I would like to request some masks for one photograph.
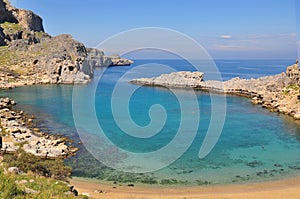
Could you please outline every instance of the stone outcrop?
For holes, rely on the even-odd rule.
[[[111,58],[104,55],[104,52],[98,49],[92,48],[87,48],[88,56],[87,63],[88,61],[89,65],[96,67],[107,67],[111,65],[112,64],[112,60]]]
[[[11,11],[12,6],[9,3],[9,2],[2,0],[0,0],[0,23],[9,22],[13,23],[17,23],[18,22],[17,20]]]
[[[88,49],[81,43],[75,40],[69,35],[60,35],[53,37],[44,32],[42,18],[30,11],[16,8],[10,5],[8,1],[4,0],[0,0],[0,88],[12,88],[23,85],[44,84],[86,84],[92,80],[94,73],[94,67],[106,67],[114,65],[130,65],[133,61],[121,58],[119,56],[113,57],[105,56],[102,51],[95,49]]]
[[[128,66],[134,63],[133,61],[125,58],[121,58],[120,56],[116,55],[111,55],[113,56],[108,56],[109,59],[111,59],[111,64],[108,66]]]
[[[45,84],[62,84],[85,83],[90,82],[93,77],[93,67],[87,60],[87,52],[85,46],[81,43],[75,40],[69,35],[58,35],[60,36],[52,37],[48,36],[41,39],[39,43],[28,45],[27,41],[21,39],[12,41],[7,47],[0,48],[0,67],[2,75],[0,73],[0,79],[3,83],[3,86],[12,87],[20,85]]]
[[[300,71],[298,65],[298,60],[295,62],[297,63],[291,66],[287,67],[286,74],[290,79],[292,84],[295,84],[300,86]]]
[[[160,77],[148,78],[143,78],[132,80],[131,83],[142,85],[154,86],[177,87],[187,87],[204,91],[214,92],[237,95],[252,98],[252,103],[261,105],[264,108],[270,109],[272,111],[286,114],[291,116],[295,119],[300,119],[300,97],[299,70],[298,61],[297,63],[287,68],[286,72],[273,76],[268,76],[255,79],[248,79],[234,78],[225,82],[215,81],[200,81],[196,79],[192,76],[186,79],[182,78],[182,74],[186,74],[186,72],[180,72],[162,75]],[[203,73],[201,77],[203,79]]]
[[[98,49],[92,48],[87,48],[88,55],[88,59],[87,59],[90,63],[90,65],[92,65],[95,67],[100,67],[119,66],[128,66],[134,63],[133,61],[125,58],[121,58],[121,57],[117,55],[107,56],[104,53],[104,52]]]
[[[75,40],[69,35],[61,35],[52,37],[44,32],[42,18],[30,11],[14,8],[6,1],[0,0],[0,43],[3,47],[0,48],[0,86],[3,85],[2,88],[9,88],[20,85],[43,84],[47,83],[56,84],[61,84],[88,83],[93,77],[93,67],[87,60],[87,52],[85,46],[81,43]]]
[[[15,17],[18,22],[19,26],[20,25],[28,30],[36,32],[44,32],[43,23],[42,18],[31,11],[26,10],[22,9],[13,8],[9,11],[11,11],[13,16]]]
[[[180,72],[175,72],[168,74],[162,74],[161,76],[157,77],[149,78],[145,78],[135,79],[131,81],[131,83],[138,84],[153,86],[157,86],[176,87],[190,87],[194,88],[199,86],[203,81],[203,76],[205,75],[201,72],[194,72],[182,71]]]
[[[1,127],[3,139],[2,151],[11,153],[16,152],[20,147],[26,152],[34,154],[34,155],[43,157],[50,158],[66,157],[74,155],[78,149],[70,146],[66,145],[66,139],[61,137],[52,136],[47,134],[32,126],[32,119],[27,117],[23,111],[17,111],[13,110],[13,106],[16,105],[14,101],[8,98],[0,98],[0,115]]]
[[[40,57],[37,56],[32,62],[41,71],[37,71],[37,74],[46,74],[48,78],[46,82],[45,77],[46,76],[42,77],[44,83],[50,83],[54,84],[61,83],[67,84],[80,83],[88,83],[93,76],[93,67],[87,60],[87,52],[85,46],[81,43],[73,39],[71,35],[61,35],[47,39],[36,45],[32,48],[34,52],[40,52],[45,51],[45,53]],[[45,45],[47,48],[45,49]]]
[[[35,37],[35,32],[44,32],[43,22],[41,17],[35,14],[31,11],[16,8],[12,6],[11,6],[9,2],[5,0],[0,0],[0,22],[1,26],[0,31],[0,46],[6,45],[11,41],[17,39],[25,39],[30,37],[33,41]]]

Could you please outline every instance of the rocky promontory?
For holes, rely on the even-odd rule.
[[[0,0],[0,88],[11,88],[22,85],[45,84],[85,84],[91,81],[93,77],[95,67],[106,67],[115,65],[119,66],[124,65],[129,65],[133,63],[132,61],[118,57],[113,57],[105,56],[102,50],[94,49],[88,49],[81,43],[73,39],[71,35],[64,35],[52,36],[44,32],[42,18],[31,11],[15,8],[7,0]]]
[[[201,72],[196,72],[182,71],[180,72],[175,72],[168,74],[163,74],[158,77],[146,78],[135,79],[131,81],[131,83],[144,85],[153,86],[177,87],[191,87],[193,88],[199,86],[203,81],[204,74]]]
[[[14,8],[7,0],[0,0],[0,56],[0,81],[3,87],[12,87],[22,85],[48,83],[56,84],[61,83],[65,83],[69,84],[76,83],[86,83],[90,81],[93,76],[92,66],[88,65],[86,60],[87,56],[87,52],[85,46],[79,42],[75,40],[69,35],[61,35],[53,37],[44,32],[44,28],[42,22],[42,18],[35,14],[31,11]]]
[[[87,59],[90,64],[91,65],[97,68],[97,67],[101,67],[120,66],[128,66],[134,63],[133,61],[125,58],[122,58],[118,55],[114,55],[108,56],[104,54],[104,52],[98,49],[92,48],[87,48],[88,55],[88,59]]]
[[[134,63],[133,61],[125,58],[122,58],[118,55],[113,55],[109,56],[105,56],[111,60],[111,62],[109,66],[128,66]]]
[[[272,111],[286,114],[291,116],[295,119],[300,119],[300,70],[299,70],[298,61],[294,65],[287,67],[286,72],[277,75],[262,77],[255,79],[242,79],[238,77],[224,82],[218,81],[203,81],[203,73],[197,72],[176,72],[169,74],[164,74],[158,77],[134,79],[130,83],[142,85],[153,86],[176,87],[183,87],[192,88],[198,90],[243,96],[252,99],[252,103],[261,105],[262,107],[270,109]],[[197,74],[196,76],[190,74]]]

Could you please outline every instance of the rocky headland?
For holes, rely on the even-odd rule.
[[[187,71],[176,72],[169,74],[164,74],[158,77],[134,79],[130,83],[142,85],[153,86],[176,87],[181,87],[192,88],[198,90],[243,96],[252,99],[252,103],[261,105],[263,108],[267,108],[274,112],[284,113],[291,116],[295,119],[300,119],[300,70],[299,70],[298,61],[294,65],[287,67],[286,72],[273,76],[268,76],[255,79],[242,79],[238,77],[224,82],[218,81],[204,81],[203,77],[203,73],[197,72],[185,72]]]
[[[93,66],[95,68],[101,67],[120,66],[128,66],[134,63],[134,61],[124,58],[122,58],[118,55],[116,55],[106,56],[103,51],[93,48],[87,48],[88,56],[88,60],[89,64]]]
[[[112,61],[111,62],[109,66],[128,66],[134,63],[133,61],[125,58],[122,58],[118,55],[113,55],[106,57],[108,58]]]
[[[180,71],[182,72],[173,72],[169,74],[163,74],[157,77],[135,79],[131,81],[131,83],[144,85],[151,86],[155,86],[176,87],[185,87],[194,88],[200,85],[203,81],[204,73],[200,72],[199,72]]]
[[[81,43],[73,39],[71,35],[59,35],[54,37],[44,32],[43,22],[42,18],[31,11],[15,8],[6,0],[0,0],[0,88],[12,88],[17,86],[39,84],[84,84],[90,82],[93,77],[95,67],[120,66],[133,64],[133,61],[115,56],[105,56],[103,51],[96,49],[88,49]]]

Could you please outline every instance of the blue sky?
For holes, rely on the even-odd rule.
[[[295,59],[297,56],[297,47],[296,8],[300,9],[300,3],[296,3],[297,0],[178,0],[126,0],[41,0],[12,0],[12,3],[18,7],[29,9],[43,17],[46,31],[53,35],[64,33],[72,34],[74,38],[82,42],[89,47],[95,46],[107,38],[113,35],[133,28],[154,27],[170,28],[188,35],[201,44],[209,53],[214,58],[222,59],[287,58]],[[297,13],[298,18],[300,17],[299,13]]]

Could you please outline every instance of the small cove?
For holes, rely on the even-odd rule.
[[[74,123],[72,111],[72,93],[73,87],[69,85],[48,85],[46,86],[34,86],[22,87],[6,91],[1,91],[1,96],[7,96],[15,99],[18,103],[18,108],[22,109],[31,114],[36,115],[40,127],[53,133],[57,133],[69,136],[81,149],[77,156],[67,160],[67,164],[73,166],[74,176],[91,177],[110,181],[139,182],[149,184],[176,185],[193,185],[238,183],[278,179],[298,175],[300,171],[300,123],[286,116],[270,112],[258,106],[252,105],[249,100],[241,97],[231,96],[226,96],[227,106],[226,119],[222,134],[215,148],[205,159],[198,159],[198,153],[210,121],[211,111],[211,98],[208,93],[196,92],[200,113],[200,120],[197,134],[192,144],[182,156],[169,166],[155,172],[140,174],[132,174],[117,171],[107,167],[97,161],[88,153],[80,142]],[[129,67],[118,67],[107,69],[102,81],[102,86],[97,89],[95,98],[96,102],[95,107],[98,119],[109,139],[123,149],[134,152],[141,153],[150,152],[161,148],[173,139],[180,123],[180,109],[177,98],[168,89],[148,87],[139,88],[130,101],[130,112],[134,121],[139,125],[144,126],[150,122],[148,111],[153,104],[159,104],[164,107],[168,115],[165,125],[159,134],[148,139],[138,140],[123,133],[113,119],[110,103],[112,91],[116,82]],[[285,67],[293,61],[285,60],[234,60],[228,61],[220,59],[217,63],[224,80],[237,76],[248,78],[275,74],[284,71]],[[178,70],[190,70],[189,66],[185,62],[173,60],[162,60],[157,62],[168,64]],[[84,132],[87,136],[96,134],[95,129],[88,129]],[[137,61],[132,67],[147,61]],[[85,103],[75,108],[84,109]],[[88,125],[89,117],[82,118]],[[126,82],[122,82],[130,87],[135,87]],[[193,107],[188,111],[193,112]],[[89,85],[84,87],[88,89]]]

